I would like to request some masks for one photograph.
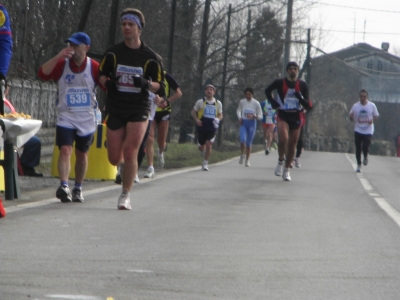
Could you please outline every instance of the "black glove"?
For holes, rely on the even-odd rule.
[[[6,75],[0,74],[0,81],[3,80],[4,80],[5,84],[5,89],[7,86],[7,80],[5,76]]]
[[[117,83],[120,77],[120,76],[117,77],[111,76],[106,80],[105,84],[104,84],[108,91],[117,91]]]
[[[133,82],[135,87],[139,87],[143,89],[149,89],[149,85],[150,86],[148,81],[144,78],[140,76],[133,76]]]

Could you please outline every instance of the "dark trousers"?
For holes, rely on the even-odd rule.
[[[24,149],[20,158],[21,165],[24,167],[33,168],[39,165],[40,161],[41,151],[41,143],[40,139],[36,136],[34,136],[28,140],[23,146]]]
[[[372,135],[370,134],[363,134],[356,132],[355,133],[355,138],[356,156],[357,164],[360,165],[361,165],[361,153],[362,151],[365,159],[368,155],[369,147],[371,143],[372,137]]]
[[[146,150],[147,140],[149,135],[152,122],[153,121],[149,121],[148,124],[148,126],[139,149],[138,156],[138,169],[139,169],[146,154]]]
[[[301,128],[298,140],[296,147],[296,153],[295,157],[300,157],[302,152],[303,146],[304,127],[304,124]]]

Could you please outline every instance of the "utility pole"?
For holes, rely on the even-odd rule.
[[[203,74],[205,66],[207,54],[207,42],[208,26],[209,16],[210,12],[211,0],[206,0],[204,8],[203,21],[201,35],[200,47],[198,63],[197,74],[197,81],[196,79],[195,85],[196,89],[201,89],[202,86]]]
[[[176,0],[172,0],[171,9],[171,20],[170,29],[169,42],[168,59],[168,63],[167,70],[169,74],[172,74],[173,51],[174,39],[175,25],[176,5]],[[168,130],[167,137],[166,141],[169,143],[170,142],[170,138],[171,130]],[[169,90],[165,92],[169,95],[170,90]]]
[[[311,75],[311,30],[309,27],[307,34],[307,48],[306,67],[307,72],[306,77],[306,81],[308,86],[310,87]],[[311,116],[312,111],[306,113],[305,117],[306,121],[305,128],[304,128],[306,135],[306,136],[308,139],[308,145],[310,145],[309,123]]]
[[[282,70],[282,76],[283,78],[286,70],[287,69],[285,69],[288,62],[289,62],[290,56],[291,37],[292,21],[293,1],[294,0],[288,0],[287,7],[286,31],[285,39],[284,56]]]
[[[307,49],[306,62],[307,62],[306,66],[307,72],[306,81],[308,85],[310,85],[311,75],[311,31],[310,27],[307,31]]]
[[[364,21],[364,28],[363,37],[363,41],[365,44],[365,39],[366,25],[366,18]]]
[[[93,0],[86,0],[85,4],[84,5],[79,23],[77,29],[77,31],[84,31],[85,29],[86,23],[89,17],[89,15],[93,2]]]
[[[222,86],[221,95],[221,99],[222,107],[224,107],[225,103],[224,104],[225,90],[225,85],[227,69],[227,63],[229,48],[229,39],[230,31],[231,11],[231,4],[229,5],[228,16],[228,20],[226,36],[226,41],[224,58],[223,73]],[[217,143],[218,147],[222,146],[222,133],[223,121],[222,121],[219,126],[217,139]]]
[[[311,75],[311,29],[307,29],[307,52],[305,61],[303,65],[303,66],[299,72],[299,74],[298,78],[300,79],[305,71],[306,72],[306,76],[305,80],[308,86],[310,87]],[[306,135],[306,139],[308,143],[305,144],[308,145],[308,149],[310,148],[309,146],[310,144],[309,139],[310,141],[309,135],[310,137],[309,130],[309,121],[311,117],[312,111],[308,111],[305,115],[305,119],[306,119],[304,130]]]
[[[110,18],[110,22],[108,36],[108,47],[109,47],[115,44],[116,30],[118,21],[118,16],[119,0],[113,0],[111,4]]]
[[[169,44],[168,61],[168,65],[167,69],[170,74],[172,73],[172,69],[173,51],[174,38],[175,24],[175,20],[176,4],[176,0],[173,0],[171,6],[171,22],[170,29]]]

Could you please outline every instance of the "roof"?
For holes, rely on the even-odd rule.
[[[313,64],[317,64],[315,63],[321,64],[327,62],[324,60],[335,58],[340,60],[344,60],[348,61],[354,59],[361,58],[372,55],[378,55],[383,57],[395,63],[400,64],[400,57],[389,53],[379,48],[376,48],[366,43],[359,43],[352,46],[330,53],[325,53],[312,59]],[[322,52],[322,50],[316,49]]]

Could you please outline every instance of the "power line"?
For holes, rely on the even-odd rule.
[[[313,28],[313,31],[331,32],[348,33],[364,33],[368,35],[379,35],[383,34],[388,35],[400,35],[400,33],[396,33],[392,32],[393,33],[385,32],[373,32],[355,31],[343,30],[319,29]],[[305,30],[308,28],[295,28],[298,29]]]
[[[304,2],[308,2],[314,4],[318,4],[322,5],[339,7],[346,8],[361,10],[371,11],[378,12],[392,13],[396,13],[400,14],[400,11],[387,10],[373,9],[359,7],[355,7],[349,6],[341,5],[326,3],[319,2],[307,0],[304,0]]]

